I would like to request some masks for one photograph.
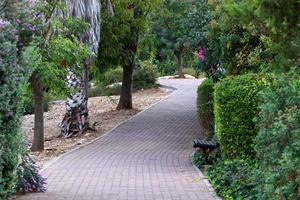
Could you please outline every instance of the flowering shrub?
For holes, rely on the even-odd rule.
[[[197,51],[196,55],[198,60],[202,62],[205,60],[206,49],[205,48],[201,48]]]
[[[22,187],[24,192],[33,191],[43,191],[44,180],[37,172],[37,170],[31,161],[28,159],[29,155],[28,151],[24,151],[25,145],[21,132],[19,129],[19,123],[22,110],[22,87],[27,80],[30,74],[30,69],[23,63],[22,54],[23,46],[26,44],[27,40],[22,40],[28,38],[24,32],[23,26],[18,26],[17,21],[14,17],[23,16],[26,15],[19,10],[21,5],[23,9],[27,5],[22,2],[19,4],[7,3],[5,7],[0,7],[0,80],[0,89],[1,93],[0,98],[0,149],[0,199],[6,199],[17,189],[15,185],[22,185],[19,181],[18,177],[22,177],[24,183],[26,183],[27,187]],[[34,180],[25,175],[30,172],[34,178]],[[28,27],[27,31],[33,31],[32,27]],[[15,11],[12,17],[11,9]]]
[[[26,193],[29,192],[43,192],[46,190],[45,186],[46,182],[46,178],[43,177],[38,168],[35,164],[34,160],[31,157],[29,153],[24,150],[25,151],[23,156],[22,157],[18,166],[17,176],[17,180],[15,188],[18,192]]]

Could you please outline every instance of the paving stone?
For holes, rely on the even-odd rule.
[[[16,198],[21,200],[42,199],[56,200],[59,199],[73,199],[82,200],[86,199],[111,200],[133,200],[135,199],[140,200],[144,199],[153,200],[184,200],[215,199],[213,195],[209,190],[203,180],[195,181],[199,179],[198,174],[191,164],[190,155],[193,151],[191,140],[195,138],[201,137],[196,111],[196,95],[197,87],[201,82],[198,80],[179,80],[160,80],[161,84],[178,88],[178,90],[173,93],[166,99],[128,121],[119,126],[110,133],[90,144],[65,155],[49,166],[44,172],[48,177],[47,184],[48,189],[45,193],[39,194],[29,194]]]

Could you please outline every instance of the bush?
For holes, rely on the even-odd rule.
[[[178,69],[177,64],[174,60],[169,60],[169,59],[167,60],[162,62],[158,62],[157,64],[159,73],[163,76],[173,75],[176,74],[176,73]]]
[[[207,79],[202,82],[202,83],[198,88],[197,109],[198,117],[200,125],[201,130],[203,134],[206,138],[212,138],[212,135],[214,127],[214,123],[213,104],[214,82],[210,79]]]
[[[300,82],[296,76],[295,81],[290,77],[280,75],[272,80],[269,85],[260,95],[262,101],[259,106],[261,110],[258,119],[260,130],[256,139],[255,140],[255,149],[257,153],[257,158],[259,162],[259,172],[256,181],[261,183],[258,189],[260,199],[288,199],[293,200],[300,199],[300,126]]]
[[[0,28],[0,64],[0,89],[1,93],[0,98],[0,171],[0,199],[8,199],[11,194],[15,191],[15,187],[18,183],[17,174],[24,177],[24,181],[28,183],[27,185],[34,189],[31,191],[35,191],[44,185],[44,181],[39,181],[43,179],[36,172],[31,170],[26,167],[30,166],[32,170],[36,168],[28,161],[25,168],[41,179],[35,179],[38,181],[31,182],[29,183],[27,177],[22,176],[25,174],[19,168],[21,159],[29,154],[23,150],[25,148],[23,138],[19,127],[22,110],[22,88],[26,80],[28,80],[30,73],[28,66],[21,62],[24,59],[20,58],[22,52],[19,52],[16,43],[22,41],[15,41],[21,38],[17,38],[14,36],[19,35],[10,23],[5,21],[4,18],[5,25]],[[2,12],[2,6],[0,9]],[[15,8],[12,3],[14,10]]]
[[[150,60],[145,61],[141,62],[141,65],[137,67],[134,73],[133,82],[133,84],[134,88],[138,89],[142,89],[154,87],[156,83],[156,79],[158,75],[158,73],[157,66]]]
[[[110,69],[104,73],[103,78],[103,82],[102,82],[105,86],[116,83],[121,82],[122,82],[122,79],[123,71],[122,67],[118,67],[116,68]]]
[[[258,108],[258,93],[263,89],[263,82],[257,75],[251,74],[245,74],[247,75],[238,76],[234,78],[226,78],[215,86],[214,101],[214,108],[215,120],[217,128],[217,134],[223,154],[231,158],[235,158],[241,156],[249,156],[255,154],[252,146],[253,140],[256,136],[258,132],[258,128],[254,123],[253,119],[258,116],[259,111]]]
[[[242,160],[238,159],[230,160],[223,160],[221,159],[215,162],[214,162],[212,166],[207,169],[206,174],[212,185],[218,194],[222,197],[227,200],[244,200],[257,199],[256,183],[253,178],[256,172],[256,162],[249,160]]]

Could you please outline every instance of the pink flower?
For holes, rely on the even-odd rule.
[[[201,48],[197,51],[196,55],[198,59],[199,60],[203,62],[205,59],[206,49],[205,48]]]

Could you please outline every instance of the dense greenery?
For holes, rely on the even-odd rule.
[[[257,199],[257,193],[256,189],[257,183],[254,178],[257,174],[256,173],[256,165],[255,161],[251,160],[245,160],[235,159],[229,160],[219,159],[213,163],[213,166],[208,168],[207,175],[213,186],[218,194],[222,196],[224,199],[233,200],[250,200]]]
[[[300,122],[300,84],[298,76],[294,77],[290,75],[286,76],[275,76],[270,81],[269,87],[262,91],[260,95],[261,101],[259,107],[261,111],[257,120],[260,130],[256,139],[255,140],[255,149],[257,153],[257,157],[259,169],[256,178],[259,184],[258,193],[260,199],[296,199],[299,197],[300,179]]]
[[[207,138],[212,138],[212,137],[214,133],[214,123],[213,104],[214,84],[214,82],[210,79],[205,79],[198,88],[197,109],[198,117],[203,135]]]
[[[163,68],[162,72],[167,72],[171,71],[170,69],[171,65],[174,73],[177,64],[178,74],[182,78],[184,75],[184,67],[198,68],[197,64],[194,63],[196,59],[194,55],[197,50],[200,46],[205,44],[203,37],[205,25],[209,20],[208,10],[204,0],[199,0],[194,2],[186,0],[180,1],[167,0],[162,3],[161,7],[156,8],[156,12],[151,15],[152,26],[150,31],[151,35],[154,39],[154,45],[156,48],[152,51],[156,54],[156,58],[158,62],[158,66]]]
[[[153,62],[152,60],[148,60],[140,63],[140,64],[136,69],[134,73],[133,80],[133,87],[137,89],[144,89],[154,87],[156,83],[156,79],[158,75],[158,72],[157,67]]]

